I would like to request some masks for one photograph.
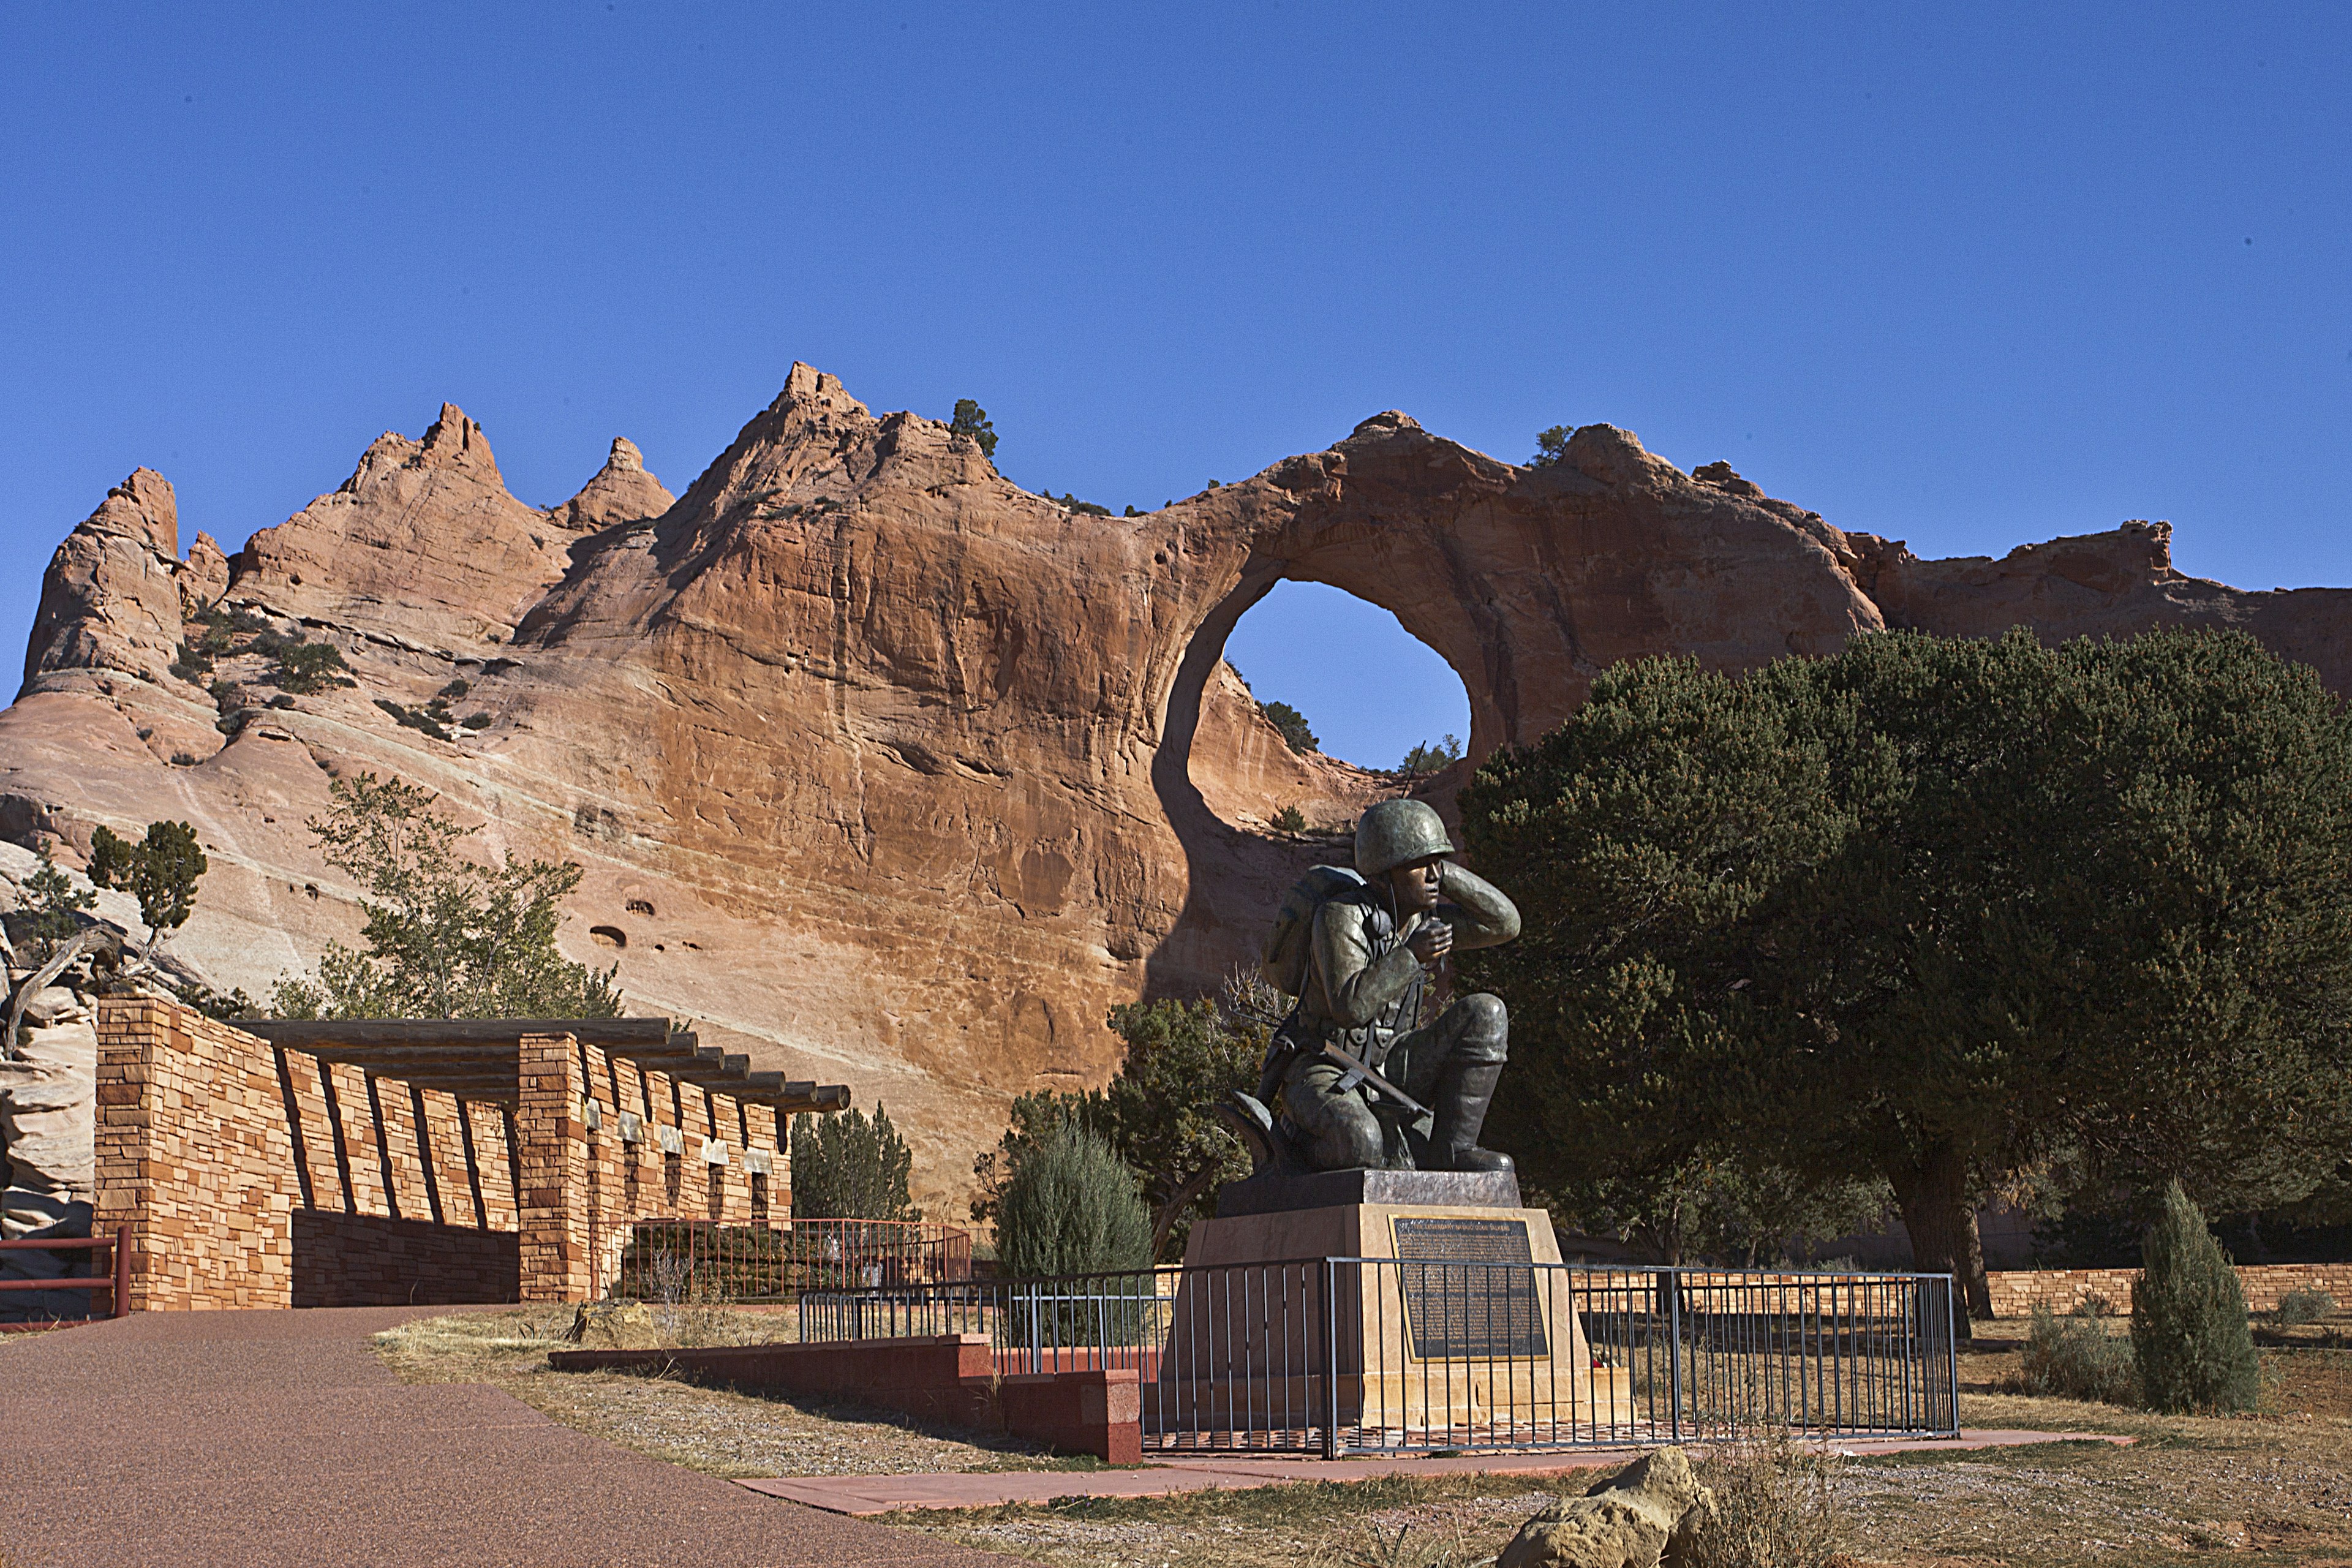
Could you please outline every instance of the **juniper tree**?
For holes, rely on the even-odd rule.
[[[314,979],[283,978],[272,988],[273,1009],[286,1017],[584,1017],[617,1016],[622,997],[614,985],[618,965],[602,971],[565,959],[557,945],[562,900],[577,887],[583,872],[578,863],[520,859],[509,852],[497,864],[478,863],[458,849],[478,829],[460,826],[440,812],[434,792],[369,773],[331,784],[330,810],[308,822],[326,860],[359,882],[365,952],[330,942]]]
[[[2149,1408],[2173,1413],[2249,1410],[2255,1405],[2261,1392],[2261,1363],[2252,1340],[2246,1303],[2234,1268],[2177,1181],[2165,1187],[2160,1208],[2145,1234],[2142,1277],[2134,1283],[2131,1330],[2134,1360],[2143,1401]]]
[[[1985,1310],[1971,1209],[1987,1186],[2063,1147],[2108,1183],[2177,1172],[2200,1190],[2286,1201],[2322,1178],[2352,1129],[2352,731],[2315,678],[2238,635],[2173,633],[2046,649],[2019,632],[1991,642],[1874,634],[1832,658],[1783,660],[1736,679],[1679,659],[1646,660],[1604,672],[1585,708],[1537,745],[1493,757],[1462,796],[1467,838],[1528,915],[1521,941],[1465,959],[1465,980],[1514,998],[1514,1080],[1498,1131],[1538,1183],[1565,1193],[1603,1184],[1654,1200],[1693,1162],[1780,1165],[1810,1177],[1887,1180],[1922,1268],[1960,1274]]]
[[[1151,1267],[1151,1223],[1135,1176],[1104,1138],[1073,1117],[1061,1117],[1047,1124],[1013,1164],[999,1201],[996,1222],[999,1272],[1006,1277],[1024,1278],[1139,1270]]]
[[[191,823],[158,821],[149,824],[142,840],[126,840],[103,826],[95,830],[89,871],[94,888],[122,889],[135,895],[148,933],[141,951],[149,956],[165,933],[184,924],[191,913],[198,882],[210,868]]]
[[[908,1193],[913,1155],[878,1100],[871,1121],[856,1110],[814,1117],[805,1114],[794,1118],[791,1132],[792,1212],[795,1218],[836,1218],[905,1221],[919,1217]]]

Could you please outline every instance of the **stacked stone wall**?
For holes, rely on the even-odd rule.
[[[2141,1272],[2136,1268],[2005,1271],[1988,1274],[1995,1318],[2029,1317],[2035,1303],[2047,1303],[2053,1311],[2067,1312],[2096,1295],[2118,1313],[2130,1310],[2132,1287]],[[2352,1307],[2352,1263],[2239,1266],[2236,1269],[2251,1311],[2274,1310],[2283,1297],[2296,1289],[2324,1290],[2344,1307]]]
[[[751,1220],[746,1146],[777,1151],[772,1207],[778,1218],[790,1211],[775,1114],[558,1035],[521,1043],[516,1110],[454,1097],[269,1044],[168,1000],[109,997],[100,1005],[96,1146],[97,1224],[131,1226],[131,1305],[135,1310],[581,1300],[600,1293],[614,1278],[635,1219]],[[622,1141],[620,1111],[643,1118],[642,1141]],[[656,1128],[677,1128],[679,1153],[665,1155]],[[705,1163],[704,1142],[725,1141],[725,1163]]]

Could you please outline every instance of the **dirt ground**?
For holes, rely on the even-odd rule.
[[[2017,1373],[2021,1325],[1994,1324],[1962,1358],[1962,1421],[1967,1426],[2133,1435],[2128,1448],[2087,1440],[2013,1449],[1836,1459],[1832,1473],[1841,1545],[1850,1563],[1928,1568],[2054,1568],[2063,1565],[2210,1563],[2218,1552],[2236,1564],[2352,1568],[2352,1348],[2326,1348],[2326,1331],[2264,1351],[2273,1383],[2263,1412],[2244,1419],[2181,1418],[1994,1392]],[[1049,1563],[1167,1568],[1474,1568],[1491,1560],[1524,1521],[1557,1495],[1598,1479],[1597,1470],[1574,1480],[1473,1477],[1293,1487],[1135,1501],[1070,1500],[1045,1506],[895,1516],[893,1522]]]
[[[1936,1568],[2208,1563],[2219,1552],[2236,1563],[2352,1568],[2352,1339],[2341,1324],[2265,1339],[2270,1385],[2262,1412],[2242,1419],[2179,1418],[1998,1392],[2017,1373],[2021,1325],[1990,1324],[1961,1359],[1964,1426],[2133,1435],[2130,1447],[2084,1441],[2016,1449],[1834,1459],[1832,1474],[1841,1543],[1851,1563]],[[1194,1568],[1470,1568],[1491,1560],[1524,1520],[1580,1480],[1498,1477],[1392,1478],[1134,1500],[1066,1499],[1052,1505],[897,1515],[893,1522],[1047,1563]],[[568,1311],[522,1309],[430,1319],[378,1338],[379,1353],[406,1380],[489,1382],[562,1422],[664,1460],[726,1477],[1094,1468],[917,1426],[894,1416],[742,1394],[669,1379],[550,1372],[544,1355],[561,1345]],[[774,1314],[678,1309],[667,1326],[680,1343],[729,1343],[784,1337]]]

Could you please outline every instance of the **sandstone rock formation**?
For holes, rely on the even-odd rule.
[[[675,501],[625,440],[575,498],[542,510],[507,493],[481,428],[448,405],[419,441],[383,437],[341,489],[254,538],[229,562],[223,602],[257,623],[337,646],[356,685],[290,696],[257,656],[226,656],[201,684],[172,675],[184,605],[215,591],[220,570],[202,543],[181,563],[170,487],[142,469],[67,538],[50,566],[22,693],[0,720],[0,839],[57,838],[70,861],[101,823],[126,834],[163,815],[194,822],[215,868],[174,950],[220,985],[256,992],[356,931],[352,888],[321,864],[304,828],[333,775],[368,769],[426,784],[484,831],[478,849],[563,857],[586,868],[564,939],[579,957],[617,962],[632,1005],[695,1018],[709,1042],[886,1102],[918,1145],[917,1199],[951,1215],[973,1152],[992,1142],[1012,1094],[1101,1081],[1116,1058],[1104,1012],[1142,993],[1202,991],[1253,949],[1281,887],[1338,841],[1265,829],[1290,805],[1315,828],[1339,825],[1400,781],[1286,749],[1220,656],[1239,616],[1283,578],[1327,582],[1390,609],[1463,677],[1473,713],[1468,758],[1419,787],[1444,804],[1478,757],[1559,723],[1612,660],[1676,651],[1735,669],[1894,624],[1973,634],[2022,619],[2050,637],[2176,624],[2244,625],[2346,688],[2347,604],[2340,590],[2248,595],[2173,573],[2162,531],[2141,525],[1978,562],[1920,562],[1897,543],[1843,531],[1714,464],[1687,475],[1606,425],[1579,430],[1559,464],[1517,468],[1382,413],[1336,445],[1137,519],[1097,517],[1021,490],[940,421],[866,410],[833,378],[796,364],[777,400]],[[447,739],[400,720],[463,681]]]

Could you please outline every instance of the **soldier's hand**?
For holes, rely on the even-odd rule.
[[[1448,955],[1454,942],[1454,933],[1450,923],[1441,920],[1433,920],[1424,922],[1406,939],[1406,945],[1424,966],[1434,964]]]

